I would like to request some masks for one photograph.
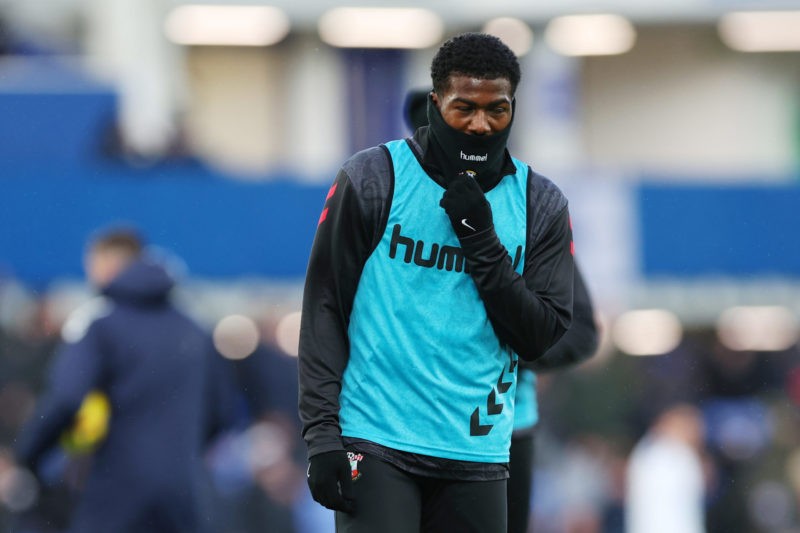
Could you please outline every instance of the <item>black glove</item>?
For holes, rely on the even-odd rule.
[[[347,454],[344,450],[337,450],[312,456],[309,460],[307,476],[307,482],[314,500],[329,509],[350,513],[354,512],[355,504],[352,488],[351,469]]]
[[[447,213],[456,234],[459,239],[476,235],[492,227],[493,223],[491,208],[480,186],[474,178],[465,173],[459,175],[450,182],[440,201],[440,205]]]

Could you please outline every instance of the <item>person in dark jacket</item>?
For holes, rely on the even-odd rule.
[[[87,276],[103,295],[73,312],[63,327],[63,343],[55,359],[48,388],[16,441],[16,460],[36,472],[47,452],[58,443],[63,433],[71,427],[84,398],[94,390],[106,396],[111,410],[107,434],[95,451],[85,486],[72,516],[70,531],[76,533],[199,533],[207,530],[209,508],[205,501],[207,485],[201,456],[204,444],[222,422],[223,397],[218,379],[211,380],[210,368],[215,356],[209,334],[170,303],[169,295],[174,283],[166,269],[142,253],[142,243],[135,231],[111,230],[91,242],[86,257]]]
[[[573,261],[567,200],[554,184],[508,153],[506,145],[513,117],[514,94],[521,75],[516,57],[497,37],[470,32],[450,39],[438,50],[430,68],[434,88],[427,102],[428,127],[418,129],[413,136],[362,151],[345,163],[334,182],[321,215],[307,273],[302,312],[299,359],[299,408],[309,457],[308,482],[314,499],[335,511],[338,532],[475,531],[501,533],[506,531],[506,487],[518,359],[536,360],[566,332],[572,319]]]
[[[594,355],[598,346],[598,330],[594,315],[592,300],[581,271],[576,261],[574,269],[573,304],[573,318],[569,329],[544,355],[534,361],[521,363],[518,372],[514,414],[514,424],[510,448],[508,492],[508,533],[524,533],[528,531],[532,494],[535,439],[535,429],[539,418],[536,385],[536,374],[561,370],[579,364]],[[404,119],[412,132],[428,124],[426,109],[431,89],[413,89],[407,94],[404,104]]]
[[[536,383],[538,374],[562,370],[580,363],[594,355],[598,346],[598,333],[591,298],[582,275],[576,263],[574,278],[573,320],[570,327],[557,343],[550,348],[543,356],[531,362],[523,362],[519,368],[517,393],[515,399],[515,420],[510,449],[510,476],[508,486],[508,533],[524,533],[528,531],[531,512],[535,440],[535,429],[539,419]]]

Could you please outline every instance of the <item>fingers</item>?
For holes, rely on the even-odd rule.
[[[448,187],[444,192],[440,201],[440,206],[446,209],[451,205],[460,202],[460,198],[469,191],[469,181],[475,181],[463,176],[459,176],[450,182]]]
[[[319,485],[315,487],[310,487],[313,499],[325,507],[332,510],[347,511],[348,507],[348,503],[339,492],[339,485],[334,479]]]
[[[324,489],[318,502],[330,509],[340,511],[345,511],[348,506],[347,502],[340,493],[338,483],[331,484],[328,484]]]
[[[331,510],[352,513],[355,507],[355,500],[353,492],[352,482],[349,464],[346,460],[335,466],[335,471],[329,471],[327,475],[319,476],[315,475],[308,478],[308,483],[312,496],[318,503]]]
[[[466,174],[460,174],[451,181],[446,191],[460,192],[465,191],[478,192],[483,193],[481,188],[476,179]]]
[[[462,202],[469,198],[473,198],[484,197],[484,194],[479,184],[472,178],[465,175],[460,175],[453,180],[445,191],[440,201],[440,206],[446,208],[447,203]]]
[[[351,513],[355,510],[355,498],[352,479],[349,467],[340,479],[339,486],[343,506],[340,510]]]

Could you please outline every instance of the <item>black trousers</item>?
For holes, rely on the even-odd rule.
[[[356,506],[355,512],[351,514],[336,512],[336,533],[506,533],[506,480],[490,481],[468,481],[444,480],[412,475],[365,453],[358,469],[360,476],[353,483]]]
[[[534,459],[534,434],[512,438],[510,450],[510,478],[508,482],[508,533],[527,533],[531,509],[530,504],[532,492],[532,474]]]

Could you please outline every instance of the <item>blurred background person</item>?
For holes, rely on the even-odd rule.
[[[590,358],[597,351],[599,339],[592,302],[582,274],[576,260],[574,276],[573,319],[570,327],[561,339],[540,358],[532,362],[522,362],[519,369],[517,390],[515,398],[515,420],[510,449],[510,476],[508,488],[508,501],[509,533],[524,533],[530,530],[533,478],[535,455],[535,429],[539,418],[536,382],[538,374],[562,370],[580,363]]]
[[[219,325],[214,330],[215,343],[233,370],[236,401],[236,424],[215,443],[207,458],[213,473],[220,516],[217,533],[257,533],[268,531],[279,533],[310,532],[324,533],[333,522],[332,513],[320,512],[320,506],[310,500],[305,483],[305,452],[300,435],[299,419],[296,406],[297,390],[297,359],[283,352],[276,339],[276,322],[266,317],[258,323],[259,341],[250,345],[246,350],[233,353],[232,349],[243,344],[244,339],[256,333],[255,327],[248,332],[234,328],[229,330]]]
[[[704,465],[704,426],[701,412],[695,407],[684,403],[666,408],[655,420],[645,435],[636,445],[629,459],[627,480],[626,533],[702,533],[706,532],[705,521],[706,492],[707,482]]]
[[[143,244],[137,232],[129,229],[109,229],[90,240],[85,261],[87,277],[102,295],[74,312],[63,328],[63,345],[54,362],[48,388],[18,438],[15,449],[17,461],[41,475],[49,452],[73,424],[84,399],[94,391],[106,400],[109,411],[107,433],[97,445],[88,476],[70,522],[70,530],[77,533],[106,532],[192,532],[213,531],[202,452],[208,438],[222,425],[224,402],[218,374],[211,375],[215,355],[209,334],[170,303],[169,295],[174,282],[164,267],[143,254]]]

